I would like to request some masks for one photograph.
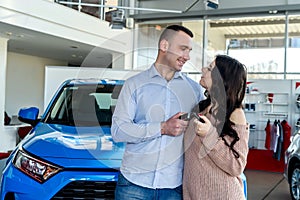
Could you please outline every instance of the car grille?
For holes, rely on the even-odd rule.
[[[76,181],[72,182],[67,185],[61,190],[52,198],[53,200],[62,199],[67,199],[78,200],[82,199],[93,200],[110,200],[114,199],[114,193],[116,185],[116,182],[106,182],[86,181]]]

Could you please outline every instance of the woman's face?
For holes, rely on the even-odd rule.
[[[212,86],[212,80],[211,73],[213,69],[215,66],[215,61],[213,61],[209,66],[205,67],[202,68],[202,75],[200,81],[200,85],[205,88],[205,89],[210,90],[210,89]]]

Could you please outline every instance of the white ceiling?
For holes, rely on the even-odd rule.
[[[4,23],[0,23],[0,37],[8,38],[8,51],[13,52],[30,55],[48,58],[60,60],[65,61],[71,65],[80,65],[84,59],[88,54],[94,47],[90,45],[77,42],[69,40],[65,38],[61,38],[39,32],[22,28]]]
[[[252,17],[231,19],[217,20],[213,20],[209,21],[210,28],[220,31],[224,34],[225,38],[233,39],[242,38],[240,39],[255,38],[267,38],[284,37],[285,31],[285,20],[286,22],[285,16],[275,16],[277,17],[271,16],[273,17]],[[289,24],[288,28],[289,36],[300,36],[300,16],[290,16],[289,19]]]
[[[42,57],[65,61],[71,65],[80,66],[84,59],[95,47],[87,44],[77,42],[66,39],[27,29],[26,29],[0,22],[0,37],[9,38],[8,45],[8,51]],[[244,18],[240,19],[212,20],[209,21],[210,28],[222,32],[226,38],[251,38],[274,37],[280,37],[284,36],[285,26],[285,16],[279,16],[277,17],[260,17]],[[290,35],[300,36],[300,16],[289,17],[290,26],[289,24],[289,31]],[[108,51],[102,54],[107,56]]]

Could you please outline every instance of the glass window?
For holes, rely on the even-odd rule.
[[[263,78],[274,79],[283,78],[284,68],[284,49],[285,45],[284,41],[285,31],[285,16],[282,15],[276,16],[228,18],[222,19],[208,19],[207,46],[208,51],[206,55],[208,59],[217,54],[227,54],[237,59],[241,62],[246,65],[249,73],[249,78]]]
[[[287,60],[286,65],[287,63],[287,73],[300,73],[299,61],[300,49],[300,14],[296,15],[296,14],[292,15],[289,15],[288,33],[289,37],[289,44],[287,50]],[[292,79],[296,77],[299,78],[300,75],[290,75],[286,77],[288,78],[287,79],[293,78]]]
[[[153,64],[156,58],[158,50],[158,43],[159,37],[162,31],[167,25],[148,24],[146,25],[139,25],[139,27],[134,31],[134,35],[136,36],[134,47],[134,70],[143,70],[149,68],[150,65]]]
[[[158,41],[160,36],[162,32],[167,26],[171,24],[176,24],[176,21],[171,23],[155,24],[140,25],[135,34],[136,36],[134,55],[135,60],[134,61],[134,70],[143,70],[147,68],[154,63],[158,52]],[[190,73],[188,72],[196,73],[200,73],[201,68],[202,64],[202,52],[203,48],[202,41],[202,34],[203,30],[202,26],[202,19],[197,21],[189,21],[185,22],[177,23],[184,26],[188,28],[194,33],[193,44],[193,49],[190,55],[191,59],[185,65],[182,72]]]
[[[57,98],[54,102],[52,107],[47,115],[46,123],[51,123],[62,124],[72,126],[88,126],[111,125],[111,119],[117,100],[118,95],[120,91],[121,86],[109,85],[100,85],[87,84],[85,85],[80,85],[76,86],[64,87]]]

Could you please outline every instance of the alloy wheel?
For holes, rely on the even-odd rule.
[[[297,165],[293,171],[290,184],[290,188],[293,199],[298,200],[300,200],[300,170]]]

